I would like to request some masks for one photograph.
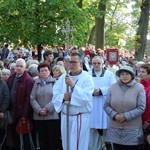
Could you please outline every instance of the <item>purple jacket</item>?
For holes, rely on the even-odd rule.
[[[11,104],[12,105],[11,109],[12,107],[12,111],[14,115],[15,120],[16,119],[20,119],[22,117],[31,117],[30,114],[31,110],[30,99],[30,93],[31,93],[34,81],[33,80],[29,75],[27,72],[24,72],[23,74],[17,82],[16,84],[15,91],[15,97]],[[8,84],[10,90],[14,79],[16,75],[17,74],[15,74],[11,75],[8,79],[7,84],[8,82]]]

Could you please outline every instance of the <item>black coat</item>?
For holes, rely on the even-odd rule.
[[[9,106],[9,89],[6,82],[4,81],[0,78],[0,112],[6,113],[7,110]]]

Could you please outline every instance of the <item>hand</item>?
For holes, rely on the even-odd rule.
[[[41,109],[43,110],[47,113],[50,111],[46,108]]]
[[[119,113],[115,116],[115,120],[121,123],[122,123],[127,120],[126,119],[126,118],[123,113]]]
[[[114,118],[115,118],[116,121],[119,121],[120,117],[119,118],[119,114],[116,114]]]
[[[64,96],[64,100],[66,101],[70,101],[71,96],[70,93],[65,93]]]
[[[99,96],[99,89],[94,89],[93,96]]]
[[[123,113],[119,113],[119,117],[121,117],[119,119],[121,123],[125,122],[126,120],[126,118],[124,114]]]
[[[150,136],[149,134],[146,138],[147,141],[150,146]]]
[[[74,83],[69,75],[66,75],[65,80],[66,84],[71,87],[74,87]]]
[[[47,114],[46,110],[44,108],[40,110],[39,114],[42,116],[46,116]]]

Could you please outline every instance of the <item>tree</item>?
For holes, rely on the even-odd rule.
[[[96,17],[95,22],[96,38],[95,45],[96,49],[99,48],[104,49],[104,38],[105,40],[104,31],[105,20],[106,6],[106,0],[100,0],[99,3],[98,8],[100,12],[100,15]]]
[[[137,31],[135,47],[136,47],[136,52],[135,56],[137,60],[143,60],[144,54],[146,47],[147,37],[148,31],[148,27],[150,12],[150,1],[148,0],[142,0],[141,8],[141,12],[139,22],[138,24],[139,26]]]
[[[0,1],[0,29],[1,41],[5,38],[6,38],[12,42],[17,43],[18,38],[19,39],[25,43],[23,44],[27,44],[29,42],[35,44],[40,44],[38,43],[55,45],[57,43],[63,43],[64,39],[64,35],[61,32],[61,30],[65,24],[65,22],[68,18],[70,20],[72,27],[77,26],[77,29],[85,28],[86,24],[85,20],[86,12],[83,15],[84,12],[76,5],[75,1],[69,0],[66,1],[62,0],[19,0],[21,1],[15,0],[6,0],[4,1]]]
[[[18,44],[18,40],[25,45],[32,44],[35,48],[35,44],[40,50],[42,45],[48,44],[52,46],[64,44],[65,36],[61,32],[64,26],[67,19],[69,19],[71,27],[73,28],[73,32],[70,37],[70,43],[73,45],[84,46],[88,43],[91,44],[96,45],[96,48],[104,48],[104,46],[124,48],[133,49],[133,37],[135,34],[137,23],[137,18],[139,14],[136,12],[140,5],[134,5],[136,11],[130,12],[126,11],[129,3],[134,2],[130,0],[110,0],[112,1],[104,0],[41,0],[6,0],[4,1],[0,0],[0,42],[11,42],[16,45]],[[122,46],[122,44],[118,41],[124,41],[127,43]],[[136,0],[136,4],[141,0]]]
[[[37,49],[40,54],[41,49],[42,49],[42,45],[47,44],[54,46],[58,44],[59,44],[63,45],[64,43],[65,36],[63,35],[61,31],[64,25],[66,20],[69,19],[71,23],[71,25],[74,29],[76,33],[75,36],[72,36],[73,41],[79,44],[79,45],[83,43],[83,41],[85,41],[86,34],[84,33],[87,31],[82,29],[87,29],[86,16],[86,11],[82,11],[82,9],[77,6],[75,1],[69,0],[66,1],[62,0],[18,0],[6,0],[4,1],[0,1],[0,41],[3,41],[5,38],[7,42],[11,41],[13,43],[18,44],[18,40],[19,40],[25,45],[29,44],[36,45],[37,45]],[[40,59],[40,55],[39,56],[39,61]],[[79,30],[80,32],[77,31]]]

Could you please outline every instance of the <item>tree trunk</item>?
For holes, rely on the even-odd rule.
[[[150,4],[150,0],[142,0],[141,8],[141,12],[139,21],[138,25],[139,25],[137,32],[136,38],[135,49],[136,50],[135,57],[138,61],[143,60],[144,54],[146,48],[147,38],[148,28],[149,18]]]
[[[111,18],[113,18],[114,18],[114,16],[118,7],[120,0],[117,0],[117,2],[115,6],[113,12],[112,10]],[[113,28],[113,19],[111,19],[110,25],[108,26],[110,26],[109,29],[111,32]]]
[[[94,39],[96,31],[95,33],[95,24],[92,29],[87,43],[89,44],[93,44]]]
[[[83,0],[79,0],[79,2],[75,4],[80,8],[82,8],[83,4]]]
[[[39,63],[41,60],[41,56],[42,48],[43,48],[41,44],[38,44],[37,46],[38,58]]]
[[[105,40],[104,33],[105,18],[106,4],[106,0],[100,0],[98,8],[101,13],[101,15],[97,17],[96,16],[95,23],[96,32],[96,36],[95,43],[96,41],[95,45],[96,49],[99,48],[104,49],[104,38]]]

